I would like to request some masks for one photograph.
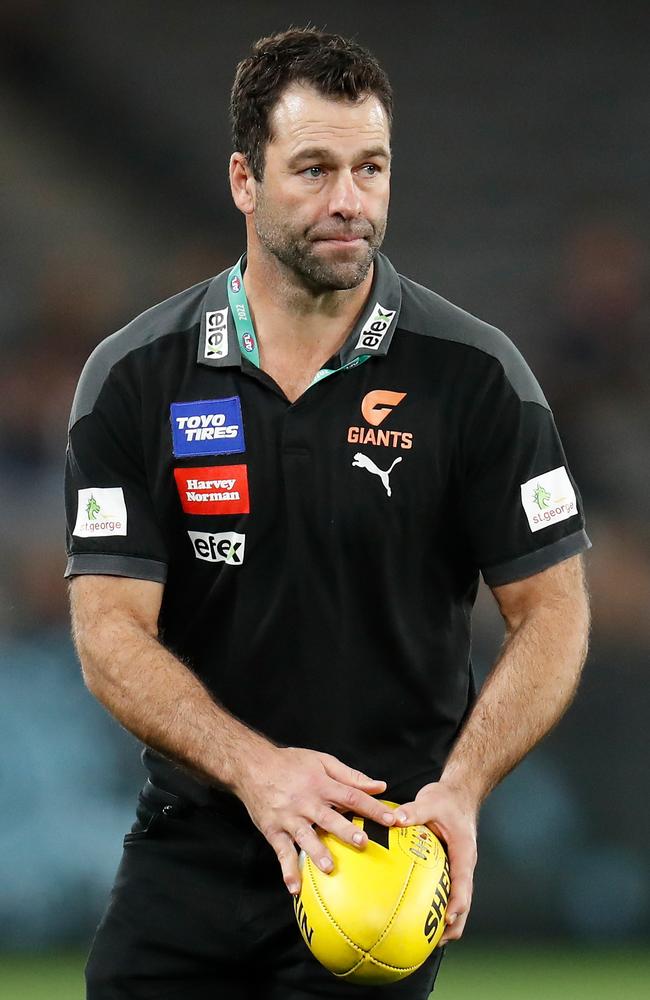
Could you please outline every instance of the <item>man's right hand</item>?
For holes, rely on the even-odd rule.
[[[340,812],[349,812],[372,819],[385,826],[395,823],[394,812],[372,797],[385,790],[386,784],[349,767],[330,754],[301,748],[267,746],[250,757],[233,789],[245,805],[254,823],[275,851],[281,866],[284,881],[291,894],[299,893],[301,881],[295,844],[306,852],[322,871],[329,872],[334,868],[332,856],[314,830],[315,826],[360,849],[367,845],[367,834],[342,816]]]

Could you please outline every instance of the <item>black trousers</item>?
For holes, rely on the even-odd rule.
[[[136,822],[124,841],[124,851],[107,909],[96,933],[86,970],[88,1000],[245,1000],[308,1000],[315,997],[336,1000],[426,1000],[433,986],[443,952],[436,950],[424,966],[401,982],[381,987],[362,987],[340,981],[319,964],[303,942],[296,923],[291,897],[285,888],[275,854],[250,821],[241,803],[234,799],[223,807],[196,807],[147,783],[140,796]]]

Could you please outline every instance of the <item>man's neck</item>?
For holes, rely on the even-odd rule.
[[[358,319],[369,295],[373,277],[373,267],[360,285],[352,289],[316,292],[308,288],[302,280],[273,256],[258,246],[249,242],[244,284],[260,349],[261,362],[279,355],[286,358],[312,359],[318,367],[342,347]]]

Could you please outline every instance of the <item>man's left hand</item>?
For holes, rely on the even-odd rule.
[[[405,803],[396,810],[396,818],[399,826],[426,825],[445,843],[450,865],[451,891],[447,907],[446,926],[440,944],[459,939],[462,935],[471,904],[473,885],[473,875],[477,860],[477,849],[476,836],[478,805],[461,789],[441,781],[423,786],[413,801]]]

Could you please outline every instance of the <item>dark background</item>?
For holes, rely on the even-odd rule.
[[[650,610],[648,249],[650,244],[649,11],[647,3],[401,3],[331,3],[140,2],[5,2],[0,6],[0,222],[2,234],[0,353],[0,803],[0,946],[8,950],[87,945],[107,893],[141,779],[137,745],[85,692],[68,636],[61,485],[66,422],[77,377],[93,345],[153,303],[225,268],[243,249],[244,229],[227,191],[228,95],[236,63],[259,35],[306,22],[356,37],[380,58],[393,80],[396,102],[392,212],[386,249],[398,269],[506,331],[528,358],[547,393],[585,502],[593,548],[587,559],[595,618],[592,647],[581,692],[562,724],[491,797],[483,813],[476,899],[467,934],[473,940],[495,936],[629,942],[647,939],[650,930],[649,699]],[[475,661],[483,676],[501,639],[500,620],[489,592],[482,591],[475,619]]]

